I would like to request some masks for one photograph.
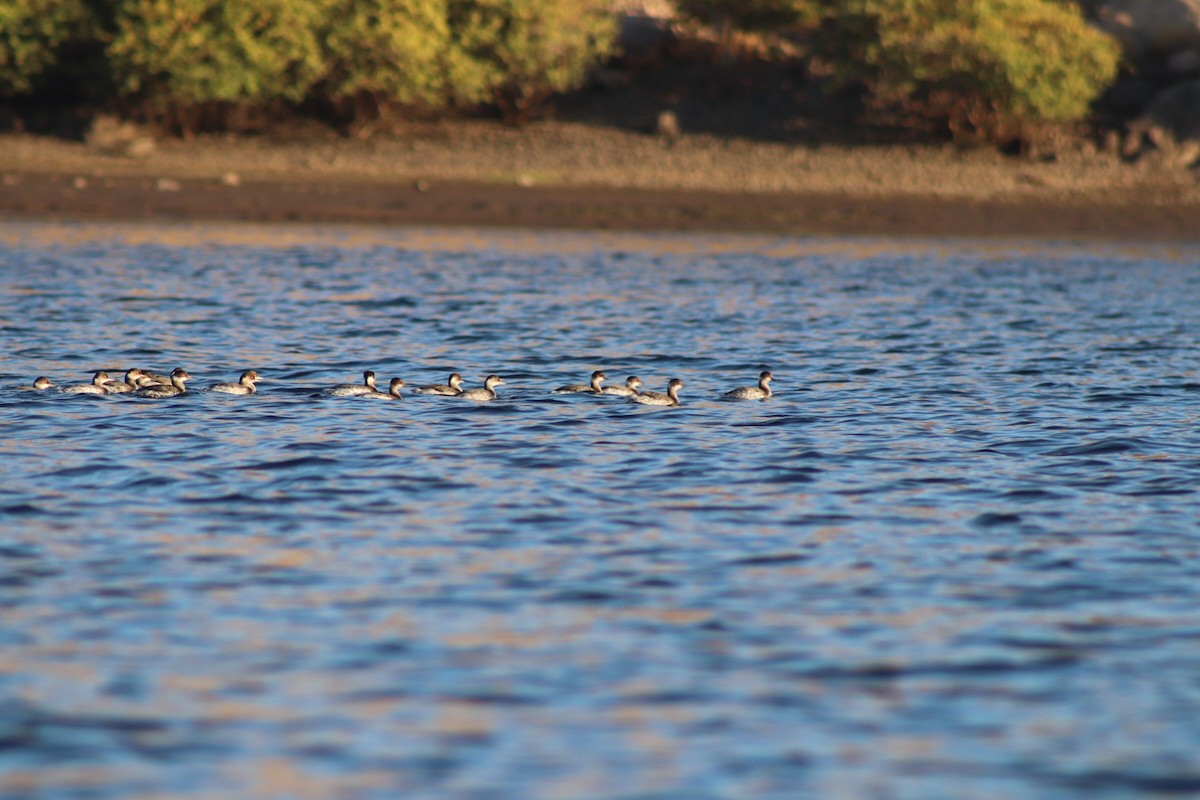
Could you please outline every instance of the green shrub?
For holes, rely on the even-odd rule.
[[[945,122],[956,135],[998,138],[1021,134],[1047,124],[1077,121],[1087,114],[1090,102],[1115,78],[1120,53],[1114,40],[1086,24],[1078,8],[1055,0],[845,0],[829,18],[821,40],[840,80],[862,80],[882,101],[902,104],[914,112]]]
[[[609,0],[447,0],[453,45],[443,63],[452,99],[462,103],[495,102],[509,120],[520,121],[551,94],[576,88],[582,83],[589,69],[614,51],[616,20]]]
[[[319,39],[323,42],[324,77],[316,91],[334,101],[364,101],[374,107],[391,103],[437,105],[445,100],[446,79],[440,60],[451,44],[445,0],[326,0]]]
[[[0,96],[16,96],[33,92],[40,77],[58,63],[61,46],[74,39],[95,35],[94,20],[84,0],[0,0]]]
[[[314,31],[321,7],[314,0],[122,0],[117,10],[108,55],[121,92],[176,107],[218,103],[252,105],[278,100],[297,101],[304,97],[321,71],[321,52]]]

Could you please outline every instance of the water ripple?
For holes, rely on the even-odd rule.
[[[0,476],[0,797],[207,797],[1076,797],[1196,794],[1200,732],[1200,543],[1197,252],[1172,249],[335,228],[3,224]],[[240,398],[201,391],[166,401],[19,391],[39,373],[65,384],[135,365],[162,371],[186,365],[198,390],[254,367],[264,378],[258,395]],[[502,374],[499,399],[484,405],[413,395],[392,403],[326,396],[329,385],[358,381],[366,368],[413,385]],[[549,388],[584,380],[600,368],[617,384],[635,373],[653,390],[683,378],[682,409],[634,408],[615,397],[551,397]],[[770,402],[728,403],[720,396],[769,367],[777,377]]]

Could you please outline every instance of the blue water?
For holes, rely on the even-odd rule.
[[[1181,248],[287,227],[7,224],[0,238],[0,797],[45,798],[800,798],[1103,798],[1200,796],[1200,249]],[[18,391],[40,373],[62,385],[134,366],[190,371],[194,392],[164,401]],[[326,397],[321,389],[358,380],[364,368],[417,386],[460,371],[472,386],[493,371],[506,380],[493,404],[409,396],[397,403]],[[682,408],[642,408],[613,399],[548,394],[596,369],[661,390],[672,376],[685,380]],[[727,403],[716,398],[768,368],[777,376],[770,402]],[[203,392],[251,367],[264,377],[253,398]]]

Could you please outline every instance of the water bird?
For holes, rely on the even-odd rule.
[[[212,386],[210,391],[234,395],[248,395],[256,393],[256,382],[262,380],[259,375],[254,369],[243,371],[237,383],[218,383]]]
[[[764,400],[772,397],[772,391],[769,384],[774,379],[771,371],[761,371],[757,386],[740,387],[728,392],[722,396],[727,399],[740,400],[755,399]]]
[[[680,406],[678,395],[679,389],[685,386],[680,378],[672,378],[669,383],[666,393],[652,391],[642,392],[628,397],[627,402],[658,406]]]
[[[504,383],[501,378],[493,374],[488,376],[485,380],[483,388],[474,388],[462,391],[456,396],[465,399],[475,401],[489,401],[494,399],[497,395],[493,388]]]
[[[390,380],[387,392],[377,391],[358,395],[362,398],[377,399],[403,399],[399,390],[406,385],[400,377],[395,377]]]
[[[31,385],[17,387],[19,391],[41,391],[55,386],[47,376],[38,376]]]
[[[168,376],[148,370],[138,369],[138,374],[137,379],[140,387],[143,388],[154,385],[169,385],[172,379]]]
[[[63,388],[62,392],[65,394],[81,394],[104,395],[109,393],[105,386],[111,380],[107,373],[103,371],[97,371],[94,375],[91,383],[70,385]]]
[[[193,377],[183,368],[177,368],[172,371],[169,384],[156,384],[139,389],[136,393],[139,397],[159,399],[172,397],[184,394],[186,390],[184,384]]]
[[[606,395],[612,395],[628,397],[639,393],[639,389],[642,385],[642,381],[636,376],[629,376],[623,385],[619,386],[607,386],[603,388],[602,393]]]
[[[564,393],[580,393],[603,394],[601,383],[608,378],[604,371],[598,370],[591,373],[589,384],[572,384],[559,387],[551,392],[557,394]]]
[[[415,394],[443,396],[458,396],[462,391],[461,387],[463,380],[459,373],[453,373],[449,376],[447,384],[439,385],[427,385],[418,387],[413,390]]]
[[[376,374],[372,371],[368,370],[363,372],[363,383],[359,384],[341,384],[333,387],[329,392],[330,395],[339,397],[350,396],[356,396],[379,391],[376,385]]]
[[[135,391],[140,387],[137,381],[141,373],[140,369],[132,368],[125,372],[124,379],[120,381],[114,379],[106,382],[103,387],[111,394],[129,393]]]

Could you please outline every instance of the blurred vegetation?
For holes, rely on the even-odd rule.
[[[180,131],[236,129],[251,114],[269,118],[281,110],[351,124],[384,117],[395,111],[439,112],[488,107],[514,122],[528,119],[552,96],[584,86],[591,71],[616,55],[617,20],[612,0],[0,0],[0,98],[12,103],[35,101],[51,87],[85,83],[88,91],[73,93],[74,100]],[[777,45],[760,50],[766,58],[800,63],[813,80],[834,91],[857,86],[874,105],[906,121],[961,137],[997,141],[1086,118],[1090,104],[1115,78],[1119,55],[1115,42],[1086,23],[1076,0],[675,0],[682,31],[704,26],[713,31],[725,64],[737,58],[731,43],[748,35],[769,38]]]
[[[106,105],[180,131],[235,126],[248,110],[268,111],[281,105],[318,107],[341,119],[374,118],[397,106],[436,109],[491,104],[512,120],[523,119],[551,94],[579,88],[590,70],[614,53],[616,22],[609,0],[0,0],[0,98],[27,99],[38,92],[43,80],[60,80],[65,48],[72,40],[87,39],[101,55],[90,79],[112,89]]]
[[[455,65],[449,72],[455,98],[465,103],[489,99],[497,104],[507,118],[519,121],[551,94],[580,87],[590,69],[613,54],[617,21],[606,0],[449,0],[451,29],[453,33]]]
[[[1081,121],[1088,113],[1090,105],[1116,77],[1120,54],[1116,41],[1086,23],[1078,6],[1061,0],[844,0],[836,12],[825,15],[816,51],[830,62],[838,82],[860,81],[882,102],[903,107],[909,114],[944,124],[959,138],[999,139],[1030,136],[1046,126]]]
[[[442,63],[450,50],[451,34],[446,0],[322,0],[321,19],[317,25],[323,48],[323,74],[313,87],[316,96],[331,103],[339,116],[357,120],[385,115],[394,106],[438,106],[446,96],[450,82],[447,65]]]
[[[256,0],[252,3],[226,0],[125,0],[117,4],[113,28],[108,39],[107,55],[119,92],[127,98],[138,100],[147,111],[187,129],[193,127],[199,113],[239,106],[302,100],[323,68],[315,22],[321,18],[318,0]]]
[[[43,89],[46,75],[60,64],[60,59],[69,44],[85,39],[95,39],[99,32],[95,24],[95,18],[86,4],[80,0],[0,0],[0,97],[31,94]]]

